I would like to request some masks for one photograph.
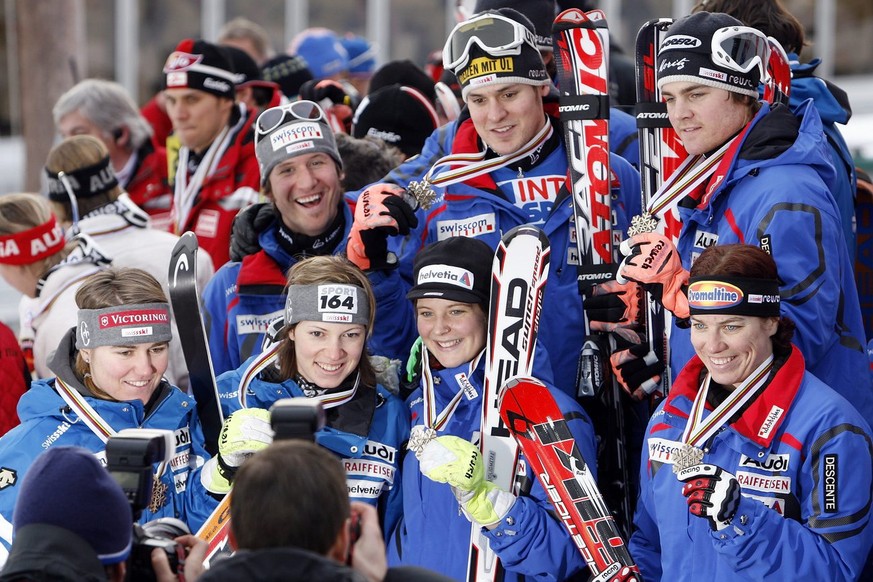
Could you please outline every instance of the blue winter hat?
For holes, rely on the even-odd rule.
[[[296,35],[289,45],[288,50],[289,54],[301,56],[306,62],[307,66],[315,79],[327,78],[342,72],[348,70],[349,60],[348,53],[341,43],[337,35],[331,30],[324,28],[310,28]]]
[[[346,35],[340,39],[342,46],[346,49],[348,56],[348,71],[351,76],[369,76],[374,73],[376,65],[376,56],[375,47],[368,41],[362,37],[354,35]]]
[[[24,475],[13,514],[13,527],[15,531],[32,524],[54,525],[74,533],[91,545],[102,564],[107,565],[125,561],[131,552],[133,518],[130,504],[120,486],[89,450],[80,447],[55,446],[40,454]]]

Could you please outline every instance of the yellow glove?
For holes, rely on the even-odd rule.
[[[231,487],[231,483],[236,471],[248,457],[265,448],[272,442],[273,432],[270,422],[270,411],[258,408],[249,408],[236,411],[226,419],[219,437],[219,453],[206,462],[201,472],[201,482],[208,491],[218,494],[227,493]]]
[[[428,443],[422,452],[420,460],[420,470],[425,476],[434,481],[449,484],[468,519],[486,527],[496,524],[507,514],[515,501],[515,496],[501,489],[484,478],[484,470],[480,452],[477,446],[461,438],[447,435],[435,438]]]

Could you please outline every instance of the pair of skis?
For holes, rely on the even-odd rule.
[[[531,377],[542,297],[548,274],[550,250],[548,239],[539,228],[521,225],[509,231],[498,245],[492,268],[492,283],[486,368],[480,438],[480,446],[486,466],[486,478],[506,490],[521,495],[529,492],[533,473],[549,496],[558,516],[598,581],[636,580],[638,571],[629,555],[622,536],[598,489],[588,465],[582,457],[564,418],[548,388]],[[490,549],[479,525],[474,523],[471,530],[471,547],[467,580],[502,580],[505,573],[499,560]],[[519,446],[527,466],[520,465]]]

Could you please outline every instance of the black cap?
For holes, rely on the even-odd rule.
[[[427,246],[414,259],[414,280],[415,284],[407,294],[408,299],[432,298],[443,299],[482,305],[486,313],[490,298],[492,266],[495,252],[490,246],[478,239],[466,237],[451,237]]]
[[[369,135],[381,139],[387,143],[400,149],[406,157],[411,157],[420,153],[426,140],[439,125],[438,115],[434,107],[428,99],[414,88],[396,84],[379,89],[367,95],[356,109],[353,120],[352,133],[355,138],[362,138]]]

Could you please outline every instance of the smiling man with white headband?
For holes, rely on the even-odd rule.
[[[840,215],[830,189],[836,178],[823,139],[820,117],[810,99],[794,112],[786,106],[758,102],[758,84],[763,81],[769,52],[764,35],[726,14],[700,12],[676,21],[668,31],[658,56],[659,85],[667,105],[668,116],[690,155],[687,163],[699,171],[708,166],[709,175],[699,186],[678,180],[676,190],[683,227],[676,247],[666,238],[652,233],[638,234],[621,245],[627,255],[619,274],[655,290],[676,317],[670,341],[672,370],[676,374],[694,355],[688,330],[675,325],[688,316],[677,299],[685,272],[705,249],[714,245],[741,243],[757,245],[771,253],[779,268],[782,311],[797,323],[796,342],[806,361],[806,368],[854,404],[865,418],[873,418],[873,393],[858,299],[852,267],[842,232]]]

